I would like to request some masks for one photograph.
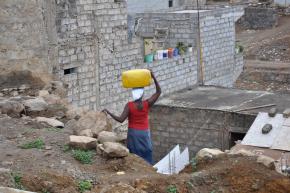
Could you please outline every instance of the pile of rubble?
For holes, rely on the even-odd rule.
[[[11,117],[31,119],[29,121],[35,121],[56,128],[63,128],[65,127],[74,132],[69,138],[69,145],[74,148],[86,150],[96,149],[98,153],[111,157],[123,157],[128,156],[129,152],[127,148],[121,144],[125,142],[126,136],[112,132],[112,126],[104,113],[87,110],[82,108],[74,107],[67,103],[66,100],[60,97],[64,96],[65,87],[62,82],[56,81],[52,81],[42,90],[38,90],[38,96],[28,96],[18,95],[23,92],[18,92],[17,95],[10,96],[11,92],[21,91],[21,88],[11,89],[3,89],[2,95],[7,97],[0,97],[0,114],[6,114]],[[52,108],[57,106],[58,111],[49,113]],[[9,90],[9,94],[5,92]],[[66,123],[62,123],[63,119]],[[24,88],[31,88],[28,86]],[[43,115],[45,116],[38,116]]]

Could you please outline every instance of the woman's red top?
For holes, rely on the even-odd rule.
[[[143,109],[141,110],[138,109],[134,102],[130,102],[128,103],[129,109],[129,115],[128,119],[129,125],[127,126],[131,129],[142,130],[147,130],[149,127],[149,121],[148,117],[149,109],[149,104],[147,100],[146,101],[142,101],[143,105]]]

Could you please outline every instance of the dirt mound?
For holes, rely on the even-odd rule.
[[[194,175],[191,181],[192,184],[199,187],[200,190],[207,192],[215,191],[216,192],[222,191],[229,192],[241,193],[248,192],[257,192],[266,193],[273,192],[286,193],[290,192],[290,179],[284,176],[279,174],[275,171],[271,170],[260,164],[256,162],[256,157],[250,157],[238,155],[226,155],[219,156],[219,159],[205,160],[197,164],[197,173],[193,174]],[[190,169],[193,169],[191,165],[184,170],[184,172],[190,172]]]
[[[40,192],[61,193],[78,193],[77,185],[72,177],[62,175],[50,172],[44,172],[37,175],[35,175],[29,174],[22,177],[21,182],[23,186],[31,191]]]

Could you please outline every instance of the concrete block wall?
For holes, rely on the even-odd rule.
[[[278,14],[276,9],[274,8],[254,7],[248,7],[246,8],[245,9],[245,13],[244,17],[242,17],[240,21],[241,25],[247,29],[266,29],[274,27],[278,22]]]
[[[234,70],[233,81],[235,82],[238,78],[242,72],[244,67],[244,62],[243,53],[238,53],[240,54],[235,54],[235,61]]]
[[[149,37],[154,37],[155,29],[158,28],[168,28],[168,37],[165,42],[165,47],[176,47],[178,42],[183,42],[187,47],[190,43],[194,47],[196,47],[197,37],[197,18],[191,14],[169,13],[159,12],[161,13],[151,13],[137,14],[136,17],[138,18],[142,18],[140,22],[140,26],[138,29],[137,34],[140,38]]]
[[[142,38],[134,37],[131,43],[128,42],[127,25],[127,17],[126,4],[122,3],[114,4],[112,0],[105,0],[109,4],[113,4],[115,8],[110,7],[102,8],[102,14],[95,12],[98,25],[100,26],[98,33],[101,37],[99,49],[100,63],[99,71],[100,75],[100,90],[99,99],[101,108],[105,107],[110,109],[114,112],[120,113],[123,109],[124,106],[131,98],[130,90],[122,88],[121,81],[121,73],[126,70],[141,68],[150,68],[155,72],[165,94],[171,93],[187,86],[192,86],[196,84],[197,64],[193,53],[180,57],[172,59],[168,59],[147,64],[143,62]],[[153,86],[145,89],[148,97],[155,91]]]
[[[93,23],[94,19],[94,14],[92,10],[95,6],[93,0],[61,0],[56,2],[56,21],[58,45],[58,60],[59,66],[58,73],[59,77],[69,85],[68,90],[68,99],[72,104],[89,109],[96,109],[99,90],[98,78],[99,74],[98,69],[98,41],[96,38],[95,27]],[[71,73],[65,74],[65,71],[69,71],[71,68]]]
[[[227,87],[232,87],[234,83],[233,79],[235,60],[235,22],[230,9],[228,10],[220,10],[209,12],[204,12],[201,18],[200,26],[201,32],[202,61],[204,85],[211,85]]]
[[[25,69],[55,74],[69,85],[68,94],[69,101],[74,105],[96,110],[105,107],[120,112],[125,104],[130,98],[130,91],[121,87],[121,73],[126,70],[138,68],[151,68],[156,74],[161,83],[164,94],[168,94],[190,86],[196,85],[198,76],[196,50],[192,53],[177,58],[158,61],[148,65],[143,62],[143,36],[152,35],[155,27],[166,27],[170,28],[168,47],[175,47],[178,42],[183,42],[187,45],[192,44],[195,48],[197,35],[196,18],[196,13],[176,13],[168,12],[143,14],[143,22],[139,36],[134,36],[130,42],[128,37],[127,8],[126,2],[115,2],[115,0],[69,0],[47,1],[42,0],[36,1],[29,0],[25,1],[16,0],[12,1],[4,0],[0,2],[1,8],[6,7],[8,11],[1,13],[0,20],[3,24],[0,38],[1,46],[0,58],[2,71],[9,69]],[[206,11],[208,15],[204,20],[204,34],[201,38],[204,42],[204,48],[208,47],[208,50],[204,49],[205,61],[205,72],[206,82],[215,85],[231,86],[233,79],[229,74],[233,73],[233,63],[234,56],[230,54],[234,37],[233,25],[229,22],[230,12],[226,10],[221,22],[216,22],[216,11]],[[147,97],[154,92],[154,86],[147,88]],[[215,23],[213,28],[207,25],[211,22]],[[212,46],[213,39],[216,46]],[[15,20],[21,22],[15,24]],[[227,51],[221,54],[221,50]]]
[[[230,132],[246,133],[248,129],[255,119],[255,116],[221,111],[213,110],[190,108],[190,104],[188,105],[184,103],[182,107],[171,105],[173,106],[156,105],[151,109],[150,120],[150,125],[153,144],[154,160],[158,161],[170,151],[175,145],[179,144],[182,148],[189,147],[190,157],[192,157],[201,149],[206,147],[209,148],[217,148],[225,150],[229,148]]]

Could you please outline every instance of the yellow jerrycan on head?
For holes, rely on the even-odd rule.
[[[126,88],[134,88],[150,86],[151,84],[151,73],[149,70],[145,69],[134,69],[136,70],[131,70],[123,72],[122,75],[122,79],[123,87]]]

